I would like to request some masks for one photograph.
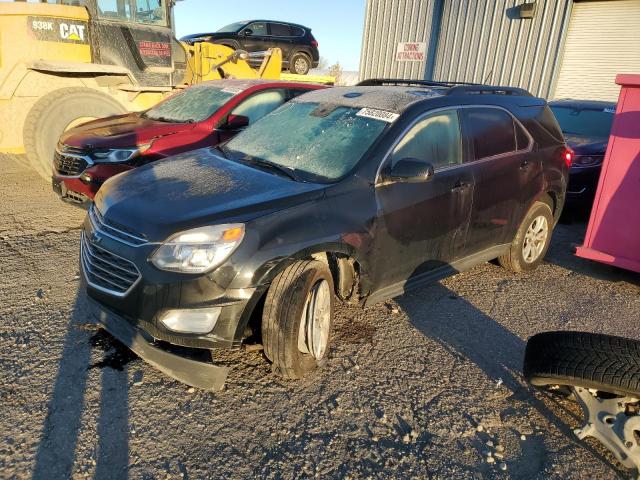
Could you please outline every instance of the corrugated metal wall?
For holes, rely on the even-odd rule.
[[[395,56],[398,42],[429,42],[431,34],[434,15],[434,5],[439,0],[367,0],[360,67],[360,79],[382,77],[416,79],[424,77],[425,67],[425,62],[395,62]]]
[[[523,4],[523,0],[444,0],[441,28],[437,46],[437,52],[433,79],[463,81],[524,87],[536,95],[545,97],[549,96],[560,59],[562,33],[570,14],[571,0],[538,0],[536,16],[532,19],[516,18],[515,5]]]
[[[360,73],[361,78],[386,77],[463,81],[507,85],[524,87],[536,95],[546,97],[550,95],[561,58],[563,33],[568,23],[572,0],[537,0],[537,15],[532,19],[516,18],[515,6],[524,3],[524,0],[367,0]],[[395,62],[395,51],[398,41],[423,41],[429,43],[428,48],[435,60],[432,68],[425,62]],[[438,25],[433,25],[434,18],[442,18]]]

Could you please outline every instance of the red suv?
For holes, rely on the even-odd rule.
[[[204,147],[214,146],[231,138],[242,130],[289,100],[303,93],[325,87],[315,84],[257,80],[218,80],[193,86],[173,95],[149,110],[92,121],[63,133],[54,153],[52,183],[54,191],[65,201],[85,206],[91,201],[104,181],[116,174],[176,154]]]

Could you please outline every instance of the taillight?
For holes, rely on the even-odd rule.
[[[319,45],[317,41],[318,40],[313,39],[312,41],[311,39],[311,44],[315,47],[317,48]]]
[[[574,157],[574,151],[567,147],[564,151],[563,156],[563,158],[567,167],[571,167]]]

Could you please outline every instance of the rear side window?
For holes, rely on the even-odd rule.
[[[276,23],[271,23],[270,25],[271,35],[274,36],[291,36],[291,31],[289,26],[287,25]]]
[[[459,121],[457,112],[453,110],[432,115],[420,121],[410,129],[408,133],[402,138],[395,148],[391,156],[392,164],[404,158],[415,158],[430,162],[434,168],[442,168],[462,163],[462,148]]]
[[[562,142],[565,141],[559,124],[556,118],[553,113],[549,107],[544,107],[536,119],[546,132],[556,139]]]
[[[491,108],[471,108],[462,110],[467,131],[473,146],[475,159],[477,160],[517,151],[515,128],[512,116],[503,110]]]
[[[301,37],[305,35],[305,31],[302,28],[298,27],[291,27],[291,34],[292,36]]]

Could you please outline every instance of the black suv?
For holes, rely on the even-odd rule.
[[[505,267],[516,272],[534,270],[542,261],[564,202],[570,159],[559,126],[545,101],[517,88],[384,80],[306,93],[271,113],[221,147],[201,149],[172,157],[111,178],[99,191],[83,227],[81,253],[83,277],[90,297],[94,299],[101,325],[146,360],[178,380],[206,389],[221,388],[228,370],[193,355],[221,348],[239,347],[248,337],[261,338],[265,355],[285,378],[300,378],[324,359],[330,341],[335,299],[367,306],[496,258]]]
[[[214,33],[206,33],[190,35],[181,38],[181,40],[191,44],[200,41],[215,43],[227,46],[235,50],[240,49],[250,52],[256,52],[265,51],[270,48],[277,47],[282,50],[283,58],[283,68],[288,68],[293,74],[307,74],[310,69],[318,66],[319,58],[318,43],[311,33],[311,29],[304,26],[290,23],[266,20],[254,20],[233,23],[222,28]],[[259,66],[261,60],[249,58],[249,62]]]

